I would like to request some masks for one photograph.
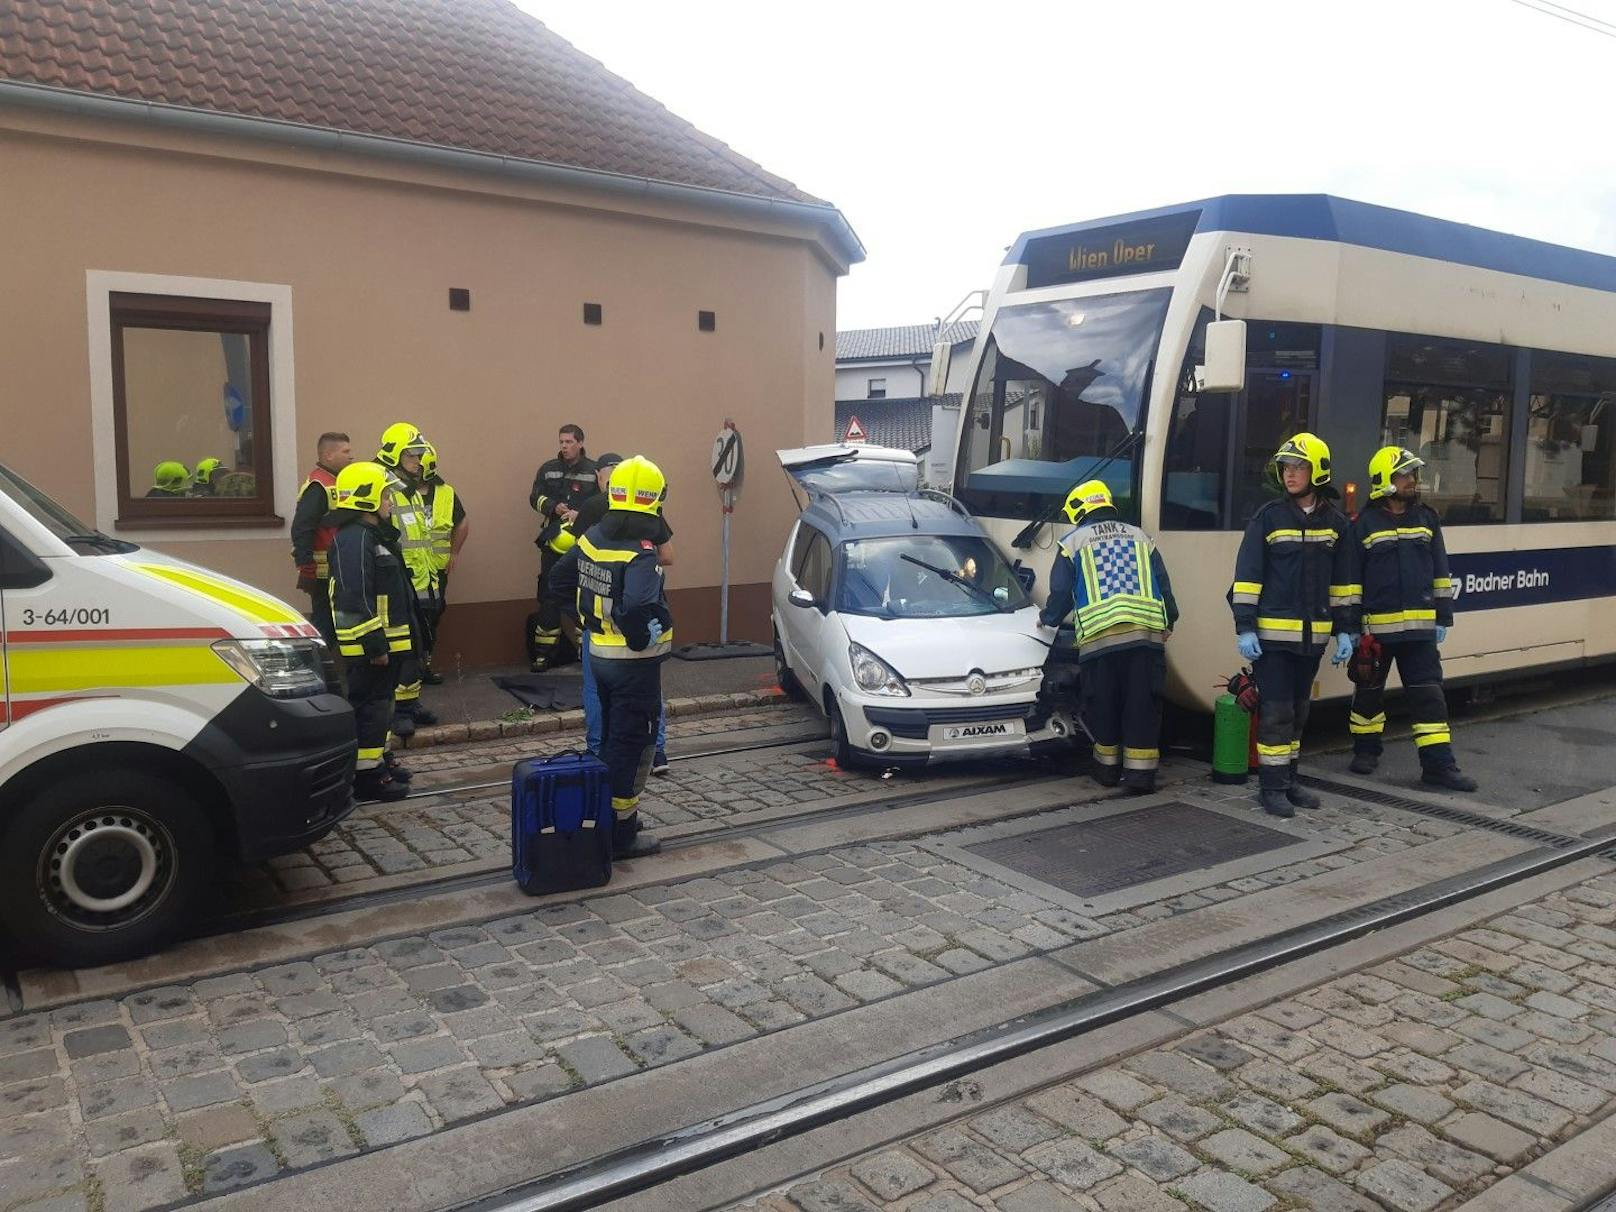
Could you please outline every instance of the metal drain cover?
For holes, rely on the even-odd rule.
[[[1296,835],[1175,800],[1146,808],[1007,836],[961,847],[968,854],[1087,900],[1138,885],[1219,866],[1228,862],[1296,845]]]

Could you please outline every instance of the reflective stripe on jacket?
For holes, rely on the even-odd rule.
[[[431,499],[428,506],[431,543],[432,564],[435,571],[440,572],[447,567],[452,554],[453,519],[456,493],[451,485],[440,481],[433,485]]]
[[[574,596],[579,617],[589,634],[590,660],[659,659],[671,651],[673,632],[656,545],[648,537],[607,537],[605,523],[592,527],[550,572],[549,592],[557,596]],[[661,637],[652,643],[649,624],[654,619],[663,627]]]
[[[1398,515],[1378,504],[1369,505],[1356,520],[1352,534],[1361,572],[1359,592],[1362,630],[1387,640],[1433,638],[1436,626],[1452,626],[1455,594],[1439,517],[1430,506],[1417,502]]]
[[[322,519],[337,506],[335,490],[335,474],[316,464],[299,490],[297,508],[292,528],[295,558],[298,562],[299,577],[305,579],[326,580],[329,576],[328,552],[335,538],[336,527],[320,523],[308,528],[302,519],[310,517]],[[312,485],[322,493],[318,500],[305,497]]]
[[[1332,502],[1320,498],[1311,513],[1305,513],[1287,497],[1260,506],[1246,528],[1237,556],[1234,580],[1228,594],[1237,633],[1254,632],[1264,644],[1289,651],[1313,652],[1325,646],[1332,632],[1352,631],[1356,621],[1356,561],[1346,518]]]
[[[334,527],[335,537],[329,550],[331,574],[328,583],[339,651],[344,658],[364,658],[411,651],[408,596],[410,592],[398,560],[383,542],[375,527],[365,523],[354,514]]]
[[[430,598],[436,595],[436,572],[433,561],[433,541],[428,514],[419,488],[409,484],[395,472],[389,472],[386,491],[392,502],[392,520],[399,533],[399,550],[409,571],[411,583],[418,597]]]
[[[1082,660],[1122,648],[1141,646],[1161,647],[1178,614],[1164,564],[1149,537],[1141,529],[1115,519],[1100,519],[1074,529],[1060,540],[1060,553],[1051,572],[1051,591],[1043,616],[1045,623],[1069,622],[1073,627]]]

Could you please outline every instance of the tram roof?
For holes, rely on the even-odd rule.
[[[1616,293],[1616,257],[1395,209],[1322,194],[1234,194],[1026,232],[1018,237],[1004,263],[1021,263],[1029,241],[1139,221],[1200,212],[1193,232],[1235,232],[1340,242]]]

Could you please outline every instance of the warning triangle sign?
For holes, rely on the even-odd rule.
[[[855,415],[850,417],[843,441],[850,444],[855,443],[861,443],[867,441],[867,435],[859,419]]]

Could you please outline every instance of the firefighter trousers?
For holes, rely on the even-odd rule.
[[[348,700],[354,712],[357,741],[357,771],[378,769],[383,764],[393,709],[393,694],[397,671],[395,654],[386,665],[375,665],[367,658],[344,658]]]
[[[1432,639],[1381,641],[1385,656],[1379,684],[1356,686],[1348,720],[1356,753],[1378,756],[1382,753],[1382,734],[1385,726],[1384,697],[1386,675],[1394,661],[1400,674],[1412,724],[1412,731],[1423,770],[1443,770],[1455,767],[1438,647]]]
[[[1266,648],[1252,667],[1260,698],[1257,737],[1260,786],[1266,790],[1284,789],[1291,784],[1300,749],[1300,741],[1310,712],[1313,686],[1323,651],[1305,653]]]
[[[608,768],[613,806],[619,821],[635,812],[650,771],[657,725],[661,710],[661,660],[657,658],[633,659],[599,659],[598,654],[590,665],[601,707],[603,733],[600,756]]]
[[[569,654],[569,647],[564,643],[563,630],[564,615],[571,613],[566,604],[547,593],[547,584],[550,571],[561,557],[545,547],[541,552],[540,571],[537,583],[537,610],[533,618],[531,633],[528,638],[528,651],[530,662],[540,668],[557,663]]]
[[[1100,784],[1153,788],[1160,757],[1161,702],[1165,673],[1165,651],[1156,645],[1143,645],[1102,653],[1080,663],[1083,719],[1093,741],[1093,776]]]

